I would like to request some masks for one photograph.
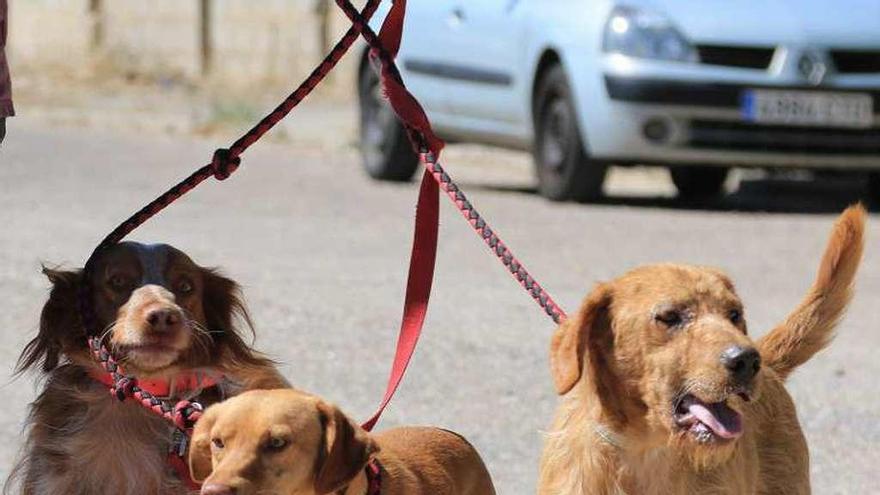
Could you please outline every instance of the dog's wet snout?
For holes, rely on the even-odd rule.
[[[237,490],[231,487],[224,485],[214,483],[210,483],[203,486],[200,493],[202,495],[235,495],[237,492]]]
[[[761,362],[760,355],[756,349],[752,347],[744,347],[736,345],[728,348],[723,351],[720,358],[721,362],[730,372],[734,380],[739,384],[748,384],[760,370]]]
[[[183,317],[180,311],[174,308],[160,308],[151,310],[147,313],[145,318],[150,327],[151,331],[159,333],[170,333],[180,329]]]

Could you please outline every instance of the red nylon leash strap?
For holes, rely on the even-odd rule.
[[[336,0],[338,4],[352,21],[353,25],[325,59],[288,98],[229,148],[216,150],[211,163],[204,166],[123,222],[101,242],[84,266],[87,273],[96,254],[120,241],[132,231],[209,177],[225,180],[239,167],[241,154],[290,112],[335,66],[359,34],[371,45],[371,58],[379,61],[383,88],[397,116],[403,121],[415,150],[430,150],[419,155],[426,170],[420,190],[404,310],[395,357],[385,394],[378,410],[364,426],[369,429],[373,427],[397,390],[415,350],[426,315],[435,265],[439,216],[439,189],[443,189],[475,230],[511,273],[557,323],[565,315],[485,222],[437,161],[443,142],[433,134],[430,123],[421,106],[406,88],[393,59],[400,45],[405,13],[405,0],[397,0],[383,24],[381,35],[377,36],[367,23],[381,0],[369,0],[361,14],[346,0]],[[89,343],[91,351],[112,380],[111,392],[121,400],[131,397],[185,431],[201,416],[201,405],[185,401],[170,405],[139,386],[136,378],[128,376],[98,338],[92,338]],[[84,325],[90,332],[94,331],[95,318],[90,299],[90,287],[84,284],[80,302]]]
[[[385,20],[378,37],[371,29],[348,0],[336,1],[371,46],[371,58],[379,60],[383,89],[394,111],[406,128],[414,149],[418,151],[427,148],[430,152],[420,152],[420,161],[426,168],[420,189],[404,311],[394,360],[385,394],[376,413],[362,425],[368,431],[374,427],[396,391],[410,362],[423,327],[428,305],[436,257],[439,216],[438,208],[439,188],[443,189],[477,233],[513,275],[556,323],[565,317],[564,313],[487,224],[450,177],[442,168],[437,159],[444,143],[433,134],[430,122],[421,106],[406,88],[394,61],[400,45],[405,15],[406,0],[397,0]]]
[[[383,88],[395,113],[404,124],[414,150],[421,151],[426,148],[430,153],[420,153],[421,162],[432,175],[438,186],[444,190],[459,210],[499,259],[553,320],[558,323],[565,317],[564,313],[487,224],[447,173],[443,170],[438,161],[444,143],[434,134],[429,120],[422,107],[407,89],[394,60],[401,44],[406,8],[406,0],[396,0],[384,22],[380,34],[376,35],[367,23],[367,19],[358,13],[349,0],[336,0],[336,2],[371,47],[371,57],[380,62]]]
[[[438,239],[439,213],[439,197],[437,185],[427,170],[422,179],[416,212],[416,219],[403,314],[395,355],[385,393],[380,405],[374,415],[361,426],[369,432],[374,427],[398,388],[413,355],[426,317],[434,273]]]
[[[384,396],[376,412],[362,427],[368,431],[373,429],[401,383],[413,355],[421,333],[427,312],[434,272],[438,240],[439,214],[439,189],[443,189],[472,227],[507,269],[557,324],[566,317],[564,312],[530,274],[498,236],[486,223],[454,182],[430,153],[424,153],[419,156],[425,169],[421,184],[417,206],[414,237],[410,262],[404,309],[395,355]]]

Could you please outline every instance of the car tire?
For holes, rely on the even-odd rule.
[[[538,191],[540,195],[555,201],[573,200],[582,202],[596,199],[602,196],[602,188],[607,170],[607,164],[589,159],[582,140],[572,93],[565,72],[561,66],[554,66],[548,70],[540,80],[535,94],[534,121],[535,132],[533,153],[538,184]]]
[[[358,87],[360,120],[360,140],[359,144],[363,167],[370,177],[380,180],[402,182],[411,180],[419,165],[418,155],[412,150],[406,131],[383,96],[378,75],[367,62],[360,74]]]
[[[729,174],[729,169],[725,167],[707,166],[681,166],[670,168],[670,176],[678,192],[679,197],[686,199],[706,199],[720,195],[723,191],[725,182]]]

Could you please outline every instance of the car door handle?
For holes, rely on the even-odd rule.
[[[466,15],[464,9],[461,7],[455,7],[451,12],[449,19],[451,25],[457,25],[463,23],[466,19]]]

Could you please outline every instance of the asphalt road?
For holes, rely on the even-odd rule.
[[[416,191],[415,184],[393,185],[372,183],[360,173],[353,151],[260,144],[246,155],[241,171],[225,183],[209,182],[135,233],[132,239],[169,242],[187,251],[200,263],[219,266],[243,284],[258,328],[257,346],[283,362],[283,372],[297,385],[335,401],[356,418],[367,418],[383,393],[401,309]],[[810,283],[834,215],[852,196],[854,186],[786,185],[771,181],[747,181],[738,193],[716,204],[693,209],[667,198],[670,189],[662,175],[622,175],[611,182],[617,197],[596,205],[552,204],[532,195],[525,159],[481,150],[451,149],[445,164],[490,223],[564,308],[573,308],[591,285],[639,264],[658,261],[682,261],[720,266],[731,274],[745,300],[750,329],[759,335],[792,308]],[[425,335],[406,380],[380,426],[423,424],[444,426],[467,435],[484,455],[501,494],[525,494],[534,492],[542,429],[549,423],[556,401],[549,376],[546,355],[552,324],[492,257],[444,199],[437,275]],[[23,123],[13,128],[0,154],[0,347],[3,407],[0,411],[0,472],[4,477],[18,449],[27,404],[36,391],[35,376],[11,378],[12,365],[24,343],[35,333],[39,311],[48,290],[39,272],[40,262],[79,267],[96,242],[123,218],[210,157],[219,140],[103,134],[92,130],[45,129]],[[876,493],[876,468],[880,461],[880,397],[878,393],[880,323],[880,253],[875,249],[880,223],[872,216],[867,250],[854,303],[833,346],[796,373],[789,383],[811,448],[815,494]]]

